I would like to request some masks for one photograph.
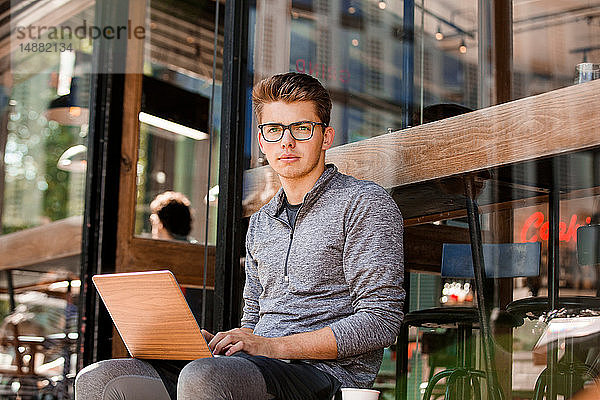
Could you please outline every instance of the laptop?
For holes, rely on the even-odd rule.
[[[92,279],[119,333],[132,357],[142,359],[191,360],[213,356],[172,272],[164,270],[141,272],[95,275]]]

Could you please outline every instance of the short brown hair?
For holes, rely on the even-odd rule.
[[[263,105],[267,103],[281,101],[287,103],[303,101],[309,101],[314,103],[315,107],[315,111],[320,120],[327,125],[329,125],[332,105],[330,96],[328,92],[317,79],[307,74],[292,72],[272,76],[261,81],[254,86],[252,96],[254,111],[260,120],[262,111]]]
[[[154,200],[150,204],[150,209],[153,214],[156,214],[166,230],[172,235],[186,236],[191,232],[192,214],[190,208],[191,204],[187,197],[179,192],[167,191],[156,196]]]

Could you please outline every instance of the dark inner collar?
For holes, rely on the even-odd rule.
[[[302,204],[303,203],[297,204],[290,204],[287,199],[287,196],[284,195],[284,206],[292,210],[296,210],[300,208]]]

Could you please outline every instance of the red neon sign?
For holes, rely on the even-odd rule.
[[[520,242],[524,243],[529,242],[544,241],[548,240],[549,234],[549,221],[544,221],[545,217],[543,213],[538,211],[529,216],[525,222],[520,232]],[[576,241],[576,232],[578,227],[582,226],[581,224],[577,224],[577,216],[575,214],[571,216],[568,227],[565,222],[559,222],[559,240],[565,242]],[[588,225],[591,221],[591,217],[586,217],[585,221]]]

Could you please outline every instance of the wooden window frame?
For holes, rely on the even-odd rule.
[[[138,116],[141,108],[143,74],[139,73],[126,73],[125,78],[125,87],[123,101],[123,121],[118,215],[116,261],[115,272],[126,272],[167,269],[172,271],[182,286],[203,287],[214,288],[215,246],[209,246],[205,249],[205,245],[135,237],[135,212],[137,185],[137,163],[139,151],[139,137],[140,125]],[[144,41],[131,41],[127,52],[126,71],[140,71],[143,61]],[[129,7],[129,14],[133,25],[144,25],[146,8],[140,7],[138,2],[132,1]],[[204,252],[208,250],[207,279],[204,283]]]

